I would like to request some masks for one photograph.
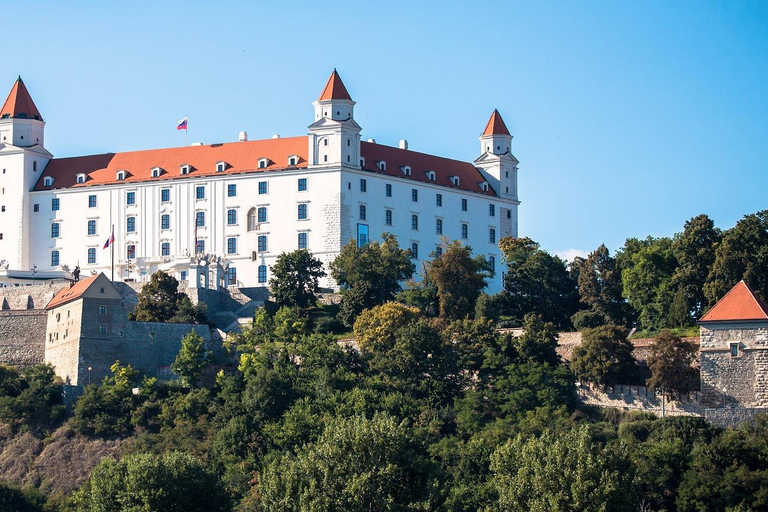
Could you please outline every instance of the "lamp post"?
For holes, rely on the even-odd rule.
[[[88,368],[88,384],[90,387],[91,383],[91,374],[92,368],[90,365]]]
[[[36,274],[36,265],[33,265],[32,270],[31,268],[32,273],[33,285],[35,284]]]
[[[726,406],[726,402],[727,394],[726,396],[727,388],[725,387],[723,387],[723,408],[727,407]]]

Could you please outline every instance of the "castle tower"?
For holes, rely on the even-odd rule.
[[[511,152],[512,137],[498,110],[494,110],[480,138],[481,154],[474,162],[490,184],[501,198],[517,201],[517,171],[519,162]]]
[[[313,102],[315,117],[315,121],[309,127],[309,167],[337,166],[359,168],[360,164],[360,134],[361,128],[354,120],[354,107],[355,103],[351,98],[338,73],[334,69],[317,101]]]
[[[30,203],[29,192],[36,184],[52,155],[44,147],[44,121],[20,76],[13,86],[0,111],[0,235],[0,267],[16,270],[29,270],[30,261],[29,250],[29,229],[32,206]]]

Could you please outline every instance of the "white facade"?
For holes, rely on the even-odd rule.
[[[42,120],[0,118],[0,137],[21,132],[20,125],[34,125],[25,134],[37,135],[38,142],[28,148],[13,136],[13,142],[0,140],[0,203],[4,206],[0,223],[0,257],[6,270],[70,271],[78,264],[83,274],[111,273],[111,249],[102,249],[114,229],[114,279],[147,280],[154,270],[166,270],[194,285],[216,287],[225,276],[209,276],[204,267],[214,254],[228,271],[226,283],[249,287],[268,285],[269,269],[279,254],[305,247],[327,265],[348,241],[364,236],[376,241],[384,231],[397,235],[401,247],[416,251],[417,269],[446,240],[460,240],[495,262],[496,274],[488,284],[488,292],[501,291],[501,256],[497,244],[503,236],[517,236],[517,161],[509,151],[511,135],[491,136],[491,140],[505,145],[504,151],[487,150],[472,164],[360,141],[360,126],[354,121],[353,104],[335,71],[319,100],[314,103],[314,118],[307,137],[231,143],[219,145],[53,160],[42,145]],[[214,151],[222,165],[207,163]],[[335,286],[329,276],[321,285]]]

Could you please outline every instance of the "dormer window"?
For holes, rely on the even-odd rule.
[[[159,167],[153,167],[151,170],[151,176],[152,178],[156,178],[160,176],[162,172],[162,169]]]
[[[191,167],[189,164],[185,164],[180,166],[180,174],[183,175],[187,175],[190,173]]]
[[[488,192],[489,188],[489,186],[488,182],[484,182],[480,183],[480,186],[484,192]]]
[[[118,170],[116,174],[116,180],[119,181],[125,180],[127,174],[125,170]]]
[[[360,157],[360,166],[361,168],[365,168],[365,159],[364,157]]]
[[[457,176],[451,176],[450,179],[453,184],[453,185],[458,186],[460,185],[460,178]]]
[[[376,161],[377,167],[378,167],[380,171],[386,171],[386,162],[384,161],[378,161],[377,163]]]
[[[269,159],[263,157],[258,160],[258,168],[262,169],[267,167],[269,163]]]
[[[43,185],[46,186],[52,186],[53,182],[54,182],[54,178],[52,177],[46,176],[48,177],[44,177],[43,181]]]
[[[426,174],[427,178],[431,181],[435,181],[436,177],[436,175],[434,171],[427,171]]]
[[[409,166],[402,166],[401,169],[404,175],[407,176],[411,176],[412,172],[411,167]]]
[[[290,166],[294,166],[298,164],[298,156],[294,155],[292,155],[288,157],[288,165]]]
[[[216,172],[224,172],[228,166],[226,162],[222,161],[221,161],[216,164]]]
[[[86,176],[84,173],[80,173],[76,175],[76,183],[81,184],[85,182],[86,180]]]

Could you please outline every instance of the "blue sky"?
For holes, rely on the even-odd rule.
[[[514,136],[513,151],[520,161],[520,235],[531,237],[552,253],[589,252],[603,242],[613,251],[628,237],[671,236],[691,217],[705,212],[726,229],[744,215],[768,207],[768,1],[656,2],[294,2],[10,2],[2,7],[4,22],[0,87],[10,88],[17,74],[22,75],[46,121],[46,146],[56,157],[183,145],[183,133],[175,131],[175,121],[189,114],[189,141],[230,142],[244,129],[251,139],[304,134],[312,119],[312,106],[331,70],[336,66],[356,103],[356,118],[363,128],[363,137],[394,145],[404,137],[412,149],[470,161],[479,155],[478,137],[493,108],[498,108]]]

